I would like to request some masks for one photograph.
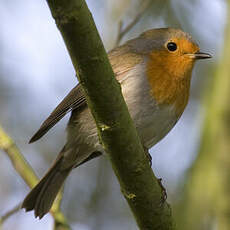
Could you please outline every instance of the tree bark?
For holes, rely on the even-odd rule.
[[[116,80],[103,45],[95,25],[91,14],[84,0],[47,0],[49,7],[64,40],[69,53],[77,75],[84,89],[88,105],[92,113],[97,125],[99,137],[103,146],[109,157],[116,175],[120,183],[121,190],[129,205],[136,219],[138,225],[140,229],[147,230],[159,229],[164,230],[173,229],[173,225],[170,207],[166,202],[162,202],[162,192],[157,180],[152,171],[142,146],[134,125],[131,119],[126,105],[122,96],[120,86]]]

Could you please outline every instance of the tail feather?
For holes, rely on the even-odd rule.
[[[23,202],[22,207],[26,209],[26,211],[30,211],[34,209],[35,215],[35,217],[39,217],[40,219],[47,213],[48,213],[56,197],[58,192],[63,184],[66,178],[69,174],[72,168],[64,170],[60,170],[60,166],[62,159],[63,158],[59,158],[55,163],[53,166],[47,173],[40,181],[31,191],[27,196]]]

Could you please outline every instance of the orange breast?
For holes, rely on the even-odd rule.
[[[151,93],[155,100],[157,101],[158,105],[172,105],[175,107],[176,113],[179,117],[182,114],[187,104],[189,95],[190,81],[193,63],[189,63],[189,60],[181,58],[181,56],[179,61],[177,56],[170,56],[166,54],[163,50],[162,52],[152,53],[151,54],[147,64],[147,75],[148,79],[151,89]]]

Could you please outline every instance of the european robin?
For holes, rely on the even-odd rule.
[[[183,113],[188,101],[191,76],[193,67],[196,60],[210,58],[211,55],[199,51],[199,47],[188,34],[178,29],[166,28],[148,30],[135,39],[130,40],[123,45],[112,50],[108,55],[117,80],[121,83],[122,92],[130,113],[145,149],[149,149],[162,139],[174,126]],[[34,209],[36,217],[42,218],[50,209],[60,188],[72,169],[93,158],[97,157],[103,153],[103,148],[99,143],[96,126],[92,116],[87,106],[84,94],[80,84],[70,91],[70,92],[45,121],[37,132],[29,142],[34,142],[40,138],[52,127],[70,111],[72,112],[67,128],[67,142],[59,154],[53,165],[39,182],[26,197],[22,205],[22,207],[29,211]]]

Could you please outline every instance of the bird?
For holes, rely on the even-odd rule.
[[[157,28],[145,31],[137,37],[128,41],[124,44],[112,50],[108,53],[108,57],[114,72],[116,79],[120,83],[123,96],[127,105],[130,115],[133,120],[144,149],[148,149],[154,146],[163,138],[164,138],[175,125],[181,116],[188,102],[192,72],[196,60],[211,58],[211,54],[201,52],[198,45],[189,34],[179,29],[169,28]],[[96,125],[87,105],[83,89],[79,82],[69,93],[42,124],[40,128],[31,139],[30,143],[35,142],[43,136],[60,120],[69,112],[72,112],[67,127],[67,138],[66,143],[58,155],[53,164],[45,175],[29,193],[23,201],[22,206],[27,211],[34,210],[35,217],[41,218],[50,210],[55,199],[65,180],[72,170],[82,164],[90,160],[103,154],[104,152],[98,138]]]

